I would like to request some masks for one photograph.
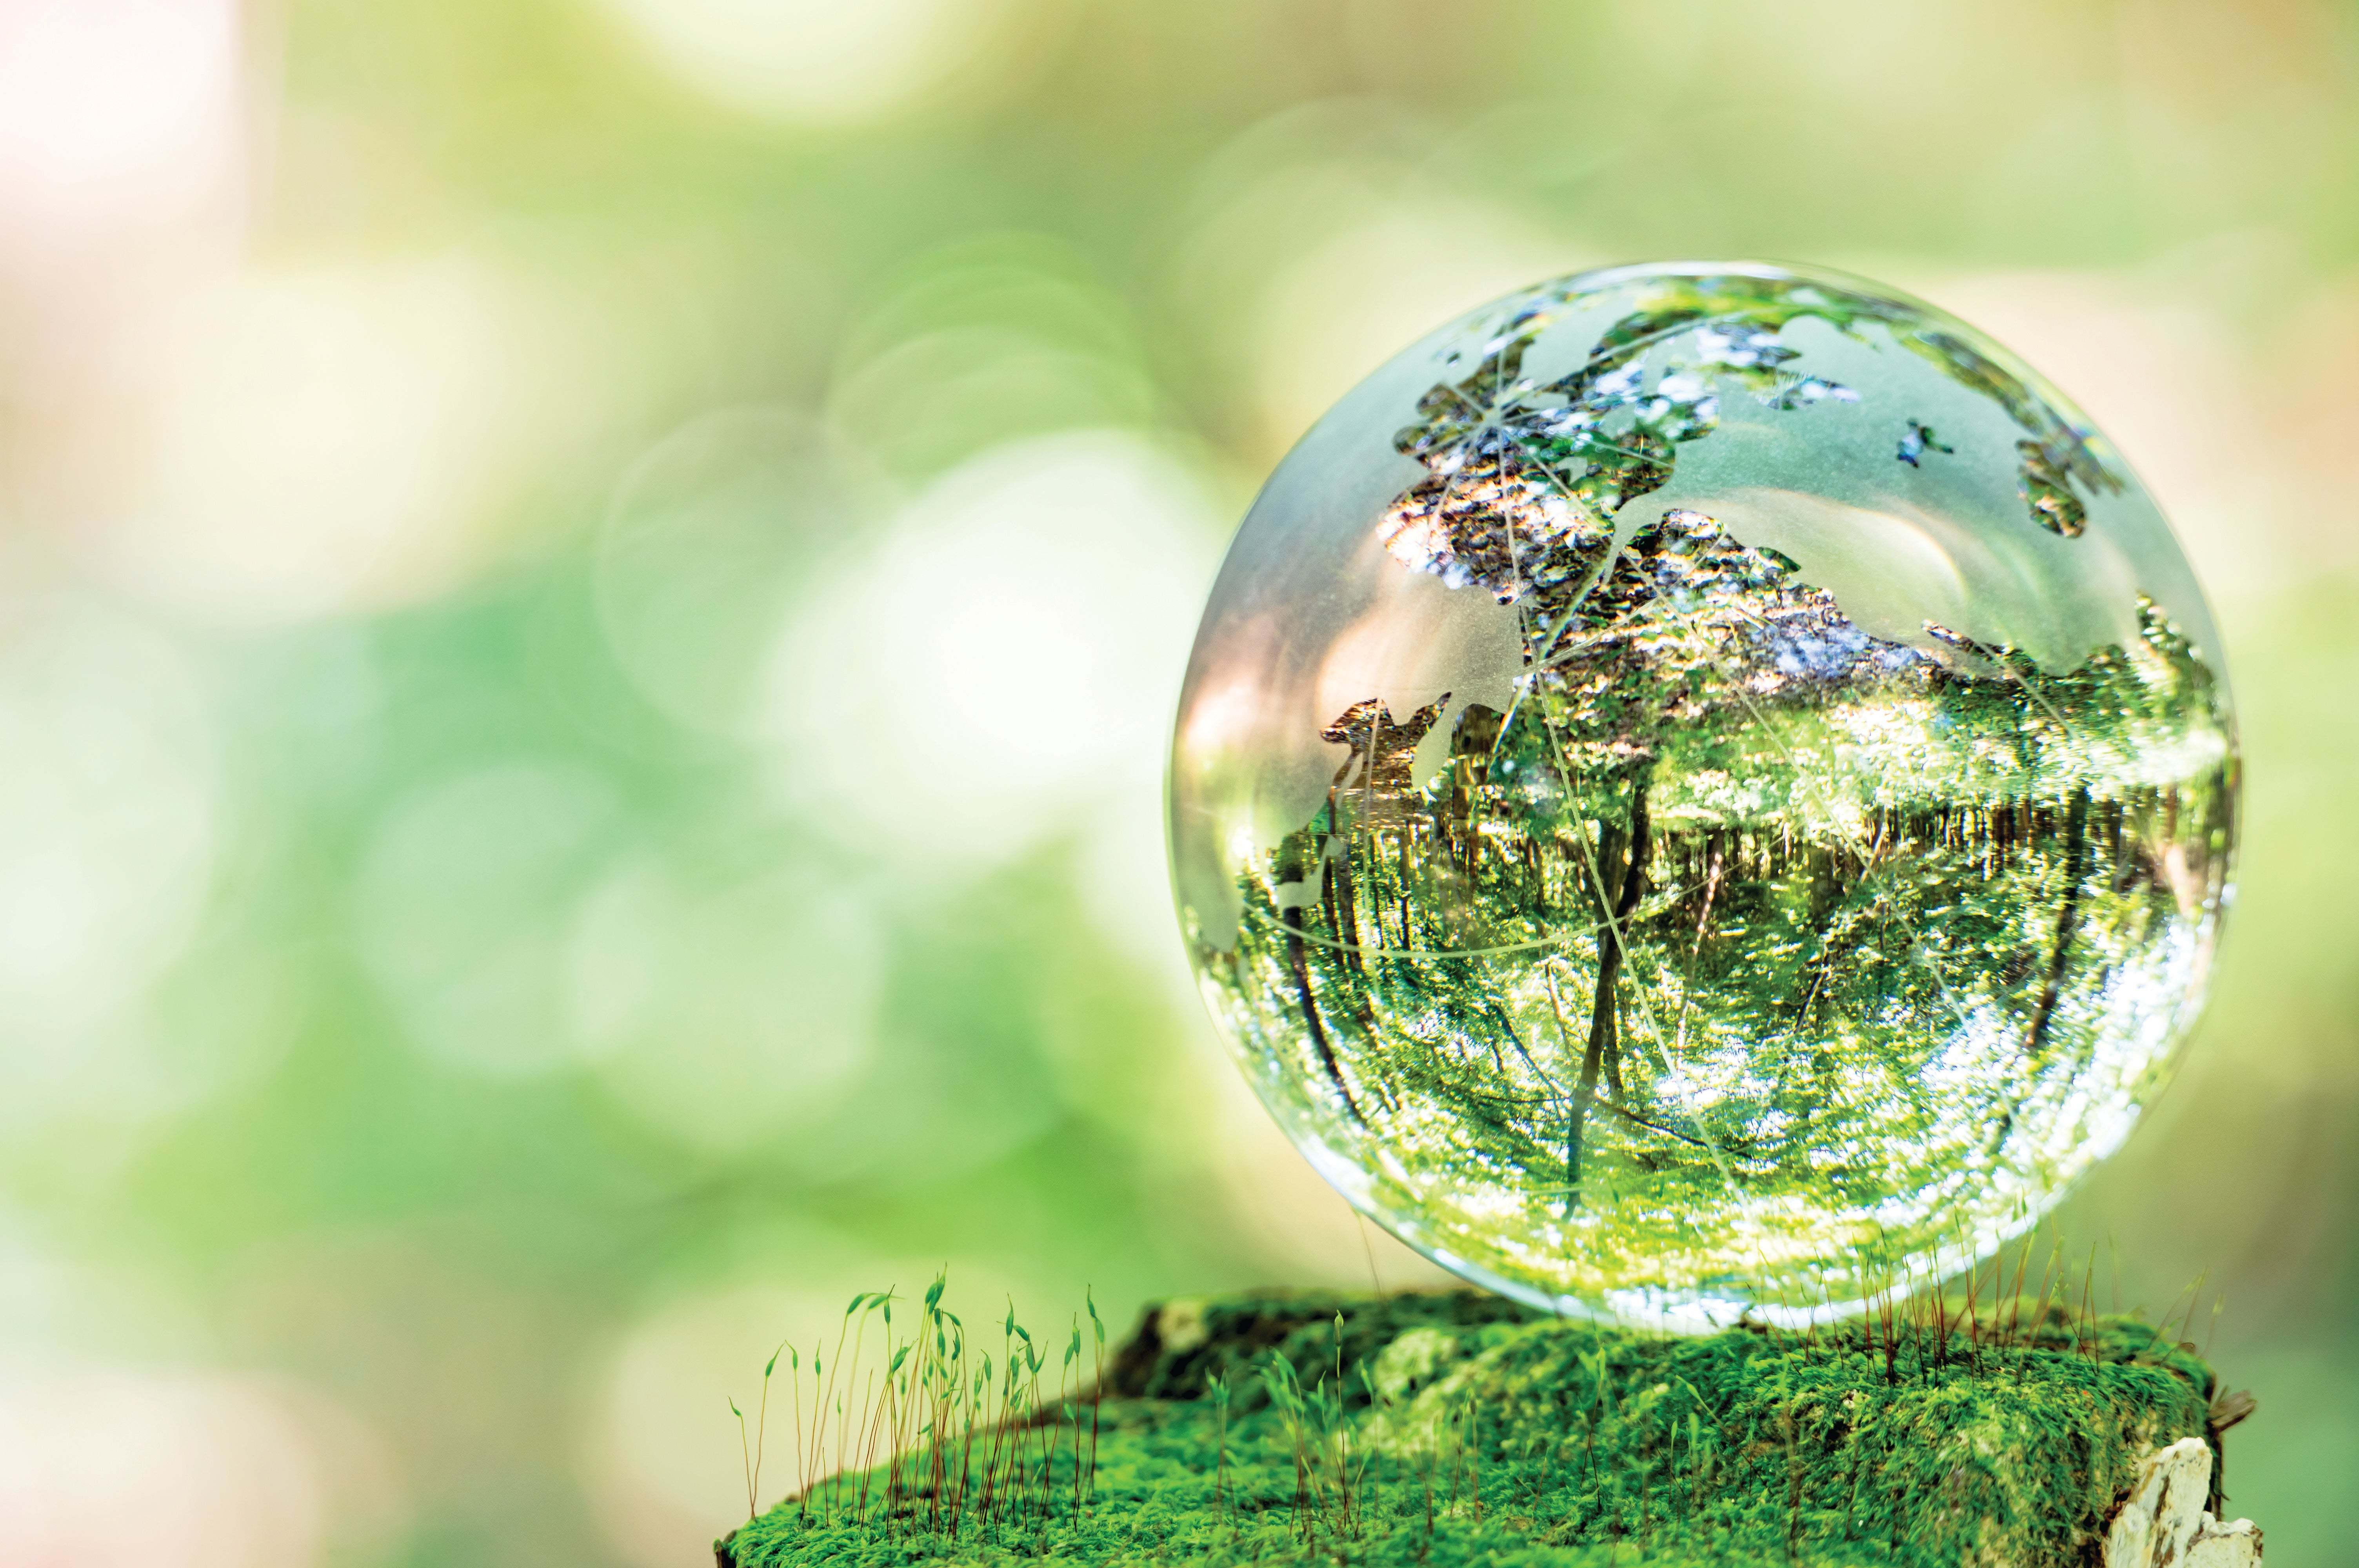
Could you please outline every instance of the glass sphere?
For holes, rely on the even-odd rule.
[[[2239,763],[2217,636],[2200,587],[2153,499],[2079,410],[2003,347],[1930,306],[1851,276],[1747,263],[1626,266],[1550,282],[1474,311],[1397,356],[1340,402],[1284,460],[1249,512],[1219,574],[1185,676],[1168,781],[1177,903],[1201,990],[1265,1104],[1329,1181],[1400,1238],[1468,1279],[1545,1307],[1680,1326],[1816,1318],[1987,1254],[2030,1227],[2126,1135],[2196,1012],[2231,888]]]

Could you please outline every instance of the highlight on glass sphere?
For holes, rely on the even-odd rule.
[[[2217,636],[2200,587],[2154,500],[2079,410],[2003,347],[1932,307],[1852,276],[1752,263],[1674,263],[1568,276],[1480,308],[1397,355],[1340,402],[1282,461],[1246,516],[1216,581],[1184,679],[1168,791],[1177,903],[1202,991],[1259,1096],[1306,1154],[1362,1211],[1463,1277],[1547,1308],[1681,1327],[1835,1316],[1882,1289],[1951,1271],[2026,1231],[2127,1134],[2195,1016],[2232,888],[2239,762]]]

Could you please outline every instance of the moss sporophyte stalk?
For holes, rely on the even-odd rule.
[[[1758,265],[1625,267],[1542,285],[1475,312],[1394,359],[1321,421],[1274,474],[1232,546],[1191,654],[1171,754],[1171,835],[1181,920],[1204,994],[1258,1094],[1310,1158],[1365,1212],[1452,1271],[1536,1304],[1701,1329],[1753,1314],[1789,1325],[1850,1311],[1885,1281],[1951,1273],[2027,1230],[2127,1134],[2196,1013],[2232,888],[2240,762],[2209,608],[2155,503],[2078,409],[2002,348],[1932,308],[1854,278]]]
[[[2251,1399],[2224,1391],[2193,1346],[2140,1317],[2088,1314],[2085,1283],[2051,1272],[2037,1293],[1971,1303],[1963,1293],[1884,1299],[1866,1319],[1803,1332],[1752,1323],[1709,1336],[1670,1336],[1547,1317],[1495,1296],[1262,1292],[1173,1303],[1150,1310],[1093,1382],[1049,1385],[1019,1325],[995,1325],[999,1355],[984,1354],[934,1302],[906,1343],[878,1332],[864,1358],[886,1370],[852,1403],[809,1362],[797,1379],[845,1423],[839,1440],[810,1428],[796,1491],[715,1543],[720,1562],[739,1568],[1042,1558],[1077,1563],[1626,1563],[2077,1568],[2119,1542],[2144,1459],[2192,1438],[2211,1454],[2212,1495],[2179,1505],[2219,1511],[2220,1444]],[[1095,1348],[1077,1333],[1065,1341],[1069,1363]],[[839,1355],[861,1356],[857,1329]]]

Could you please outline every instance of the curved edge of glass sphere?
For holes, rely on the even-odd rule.
[[[1954,1271],[2029,1228],[2130,1130],[2198,1011],[2233,884],[2239,766],[2218,637],[2201,589],[2158,506],[2082,413],[2006,350],[1937,308],[1845,274],[1752,262],[1612,267],[1538,285],[1467,313],[1382,365],[1301,438],[1254,502],[1218,576],[1184,680],[1167,780],[1177,910],[1205,1000],[1260,1098],[1327,1180],[1401,1240],[1466,1279],[1549,1310],[1683,1328],[1840,1315],[1876,1291]]]

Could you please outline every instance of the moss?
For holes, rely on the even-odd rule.
[[[2021,1325],[1859,1325],[1808,1336],[1745,1325],[1710,1337],[1669,1338],[1544,1318],[1473,1292],[1377,1297],[1287,1292],[1174,1303],[1150,1312],[1108,1368],[1086,1509],[1074,1507],[1076,1465],[1090,1468],[1092,1405],[1046,1410],[1026,1430],[1040,1463],[1023,1487],[955,1500],[950,1487],[905,1487],[891,1508],[875,1476],[864,1511],[853,1486],[782,1503],[718,1543],[720,1559],[737,1567],[971,1563],[1020,1556],[1074,1563],[1229,1563],[1314,1559],[1380,1564],[1845,1564],[2063,1568],[2086,1563],[2144,1450],[2207,1431],[2211,1369],[2135,1317],[2074,1321],[2059,1308]]]

